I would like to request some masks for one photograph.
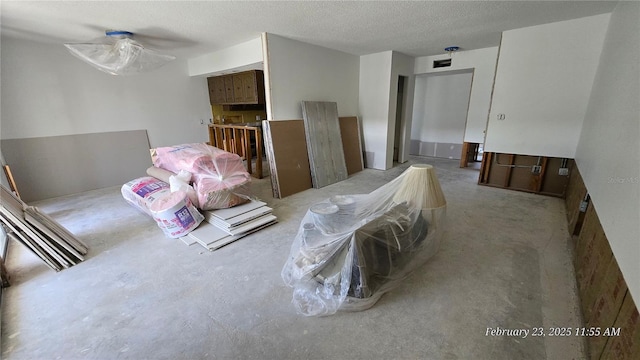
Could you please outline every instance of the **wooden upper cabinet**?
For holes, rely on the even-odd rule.
[[[246,102],[245,98],[245,94],[243,84],[243,79],[244,75],[245,74],[241,73],[239,74],[235,74],[232,76],[233,80],[234,88],[234,102],[237,103],[242,103]]]
[[[209,91],[211,104],[265,104],[264,76],[262,70],[252,70],[233,74],[213,77],[208,78]]]
[[[226,102],[229,103],[233,103],[235,99],[234,95],[233,76],[226,76],[225,75],[224,80],[226,95]]]
[[[212,104],[218,104],[226,102],[226,93],[224,81],[223,77],[211,77],[207,79],[208,83],[210,102]]]

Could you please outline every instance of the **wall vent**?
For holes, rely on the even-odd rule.
[[[433,68],[451,67],[451,59],[444,59],[442,60],[434,60],[433,63]]]

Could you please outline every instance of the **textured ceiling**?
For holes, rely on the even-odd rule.
[[[0,5],[2,36],[16,37],[49,43],[82,42],[102,36],[106,29],[126,30],[139,34],[138,39],[146,45],[183,58],[189,58],[214,51],[258,37],[262,31],[358,55],[394,50],[413,56],[433,55],[443,53],[443,47],[455,45],[467,50],[499,45],[501,31],[611,12],[617,3],[610,1],[593,2],[581,1],[510,1],[506,2],[476,1],[463,2],[451,1],[378,1],[374,2],[354,1],[287,1],[283,2],[265,1],[123,1],[44,1],[40,2],[3,0]]]

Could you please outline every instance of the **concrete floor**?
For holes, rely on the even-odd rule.
[[[8,263],[13,285],[4,292],[2,315],[2,359],[446,359],[585,359],[585,345],[580,337],[491,336],[487,328],[522,329],[581,326],[564,206],[561,199],[476,185],[478,170],[458,168],[457,160],[412,157],[411,161],[387,171],[365,170],[340,183],[320,189],[313,189],[282,199],[272,199],[269,177],[253,182],[254,193],[275,210],[279,223],[211,253],[198,245],[188,246],[178,240],[165,238],[153,220],[125,203],[116,187],[44,201],[37,204],[91,246],[87,261],[56,274],[19,244],[10,244]],[[296,314],[291,302],[292,290],[284,285],[279,275],[302,217],[310,204],[334,194],[368,193],[400,174],[412,163],[429,163],[435,165],[448,202],[446,235],[439,254],[395,290],[384,295],[374,307],[362,312],[339,312],[331,317],[309,318]]]

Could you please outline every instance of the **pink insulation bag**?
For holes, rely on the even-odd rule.
[[[123,185],[121,189],[121,193],[124,199],[130,204],[149,215],[152,215],[149,207],[151,203],[160,198],[167,196],[171,193],[169,184],[165,182],[149,176],[146,176],[132,180]]]
[[[179,145],[155,149],[152,156],[154,166],[177,173],[182,170],[192,173],[193,186],[197,193],[199,209],[208,210],[227,208],[246,202],[251,198],[250,185],[250,175],[245,171],[242,159],[239,155],[230,153],[220,149],[204,144],[197,143]]]
[[[184,236],[197,227],[204,219],[203,215],[199,213],[197,209],[193,206],[186,193],[182,191],[176,191],[166,196],[156,200],[150,204],[149,209],[155,221],[167,237],[176,238]]]

